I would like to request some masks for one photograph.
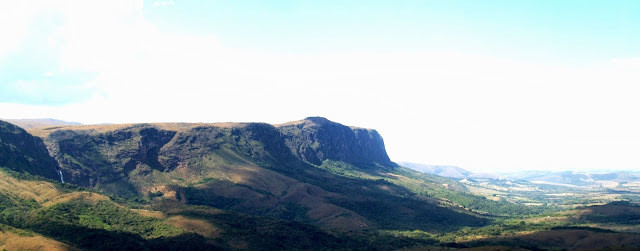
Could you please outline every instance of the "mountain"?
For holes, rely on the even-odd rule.
[[[0,167],[5,167],[18,172],[38,175],[52,179],[59,180],[58,167],[57,162],[50,156],[43,142],[40,138],[34,137],[21,128],[7,122],[0,121]]]
[[[472,174],[472,173],[466,170],[456,166],[436,165],[428,165],[415,163],[405,162],[398,163],[402,166],[407,167],[420,172],[446,177],[455,178],[465,178]]]
[[[67,126],[72,125],[82,125],[76,122],[71,122],[54,119],[48,118],[41,118],[39,119],[2,119],[5,121],[11,123],[20,127],[27,130],[29,129],[41,127]]]
[[[398,166],[389,159],[381,136],[374,130],[348,127],[322,118],[312,117],[303,120],[275,126],[263,123],[240,123],[196,124],[182,123],[76,126],[34,129],[30,132],[43,138],[53,156],[57,160],[66,182],[94,189],[109,195],[157,201],[169,200],[191,205],[200,205],[254,215],[301,221],[328,229],[358,230],[385,227],[394,229],[407,228],[455,229],[466,226],[485,225],[488,221],[471,212],[442,206],[421,197],[406,187],[393,183],[397,181]],[[448,224],[442,224],[444,218]]]

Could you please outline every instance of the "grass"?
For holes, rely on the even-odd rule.
[[[6,172],[0,170],[0,221],[2,233],[1,240],[3,236],[9,238],[5,243],[5,247],[24,247],[30,249],[37,249],[41,246],[25,245],[35,240],[42,243],[44,249],[55,249],[60,246],[66,249],[66,245],[61,246],[39,235],[69,243],[78,248],[101,249],[109,247],[126,247],[138,249],[142,247],[155,245],[185,235],[185,239],[202,238],[189,235],[189,231],[177,226],[174,221],[144,215],[111,201],[108,197],[87,191],[77,191],[64,185],[41,180],[24,180],[13,177]],[[37,233],[35,238],[17,238],[15,234],[24,235],[23,233]],[[201,243],[206,244],[203,239]]]
[[[76,250],[80,250],[65,243],[60,242],[56,240],[42,236],[33,232],[14,228],[6,225],[0,224],[0,249],[5,250]]]
[[[159,123],[137,124],[128,123],[124,124],[96,125],[73,125],[65,126],[43,127],[33,128],[26,130],[31,134],[41,138],[45,138],[55,131],[63,130],[84,131],[90,134],[100,134],[117,130],[139,127],[142,125],[150,125],[158,129],[181,132],[190,130],[191,129],[204,126],[209,127],[227,128],[242,127],[249,123],[242,123],[224,122],[222,123]]]

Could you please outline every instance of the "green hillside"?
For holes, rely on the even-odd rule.
[[[422,173],[399,166],[389,160],[382,137],[374,130],[349,127],[321,118],[314,117],[275,126],[262,123],[245,123],[197,124],[179,123],[49,127],[33,129],[30,133],[6,123],[1,132],[3,146],[11,151],[2,152],[3,167],[0,173],[0,242],[12,248],[31,248],[34,240],[40,240],[52,247],[89,249],[307,249],[393,249],[411,247],[472,247],[494,245],[528,248],[534,246],[562,248],[564,244],[544,245],[544,234],[531,235],[524,241],[514,237],[533,233],[574,232],[585,238],[623,238],[625,246],[636,239],[619,233],[624,219],[636,219],[636,206],[631,204],[615,204],[578,211],[561,211],[555,207],[525,205],[501,199],[495,200],[475,194],[464,184],[456,180]],[[20,245],[2,240],[3,236],[24,236]],[[604,230],[608,235],[584,235],[585,231],[597,233]]]

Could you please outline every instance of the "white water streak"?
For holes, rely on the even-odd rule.
[[[63,175],[61,170],[57,171],[59,172],[61,183],[65,183],[64,180]]]

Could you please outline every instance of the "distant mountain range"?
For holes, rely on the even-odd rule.
[[[602,172],[569,171],[561,171],[557,172],[551,171],[524,171],[514,173],[504,174],[503,177],[516,180],[525,180],[530,182],[560,185],[581,186],[601,186],[611,188],[615,188],[630,183],[640,182],[640,173],[628,171]]]
[[[501,177],[499,175],[490,173],[474,173],[462,168],[456,166],[444,165],[431,165],[415,163],[407,162],[399,162],[399,165],[418,171],[429,174],[437,175],[439,176],[458,179],[471,178],[494,179],[498,179]]]
[[[622,171],[606,172],[568,171],[522,171],[510,173],[475,173],[456,166],[440,165],[430,165],[407,162],[399,162],[399,165],[418,171],[429,174],[458,179],[472,178],[473,179],[495,179],[518,180],[526,181],[535,183],[570,186],[601,186],[609,188],[615,188],[619,186],[627,184],[640,183],[640,172]]]
[[[0,119],[1,120],[11,123],[20,127],[26,130],[29,129],[43,127],[65,126],[74,125],[81,125],[81,123],[75,122],[71,122],[60,120],[49,118],[40,118],[36,119]]]
[[[472,174],[471,172],[456,166],[442,165],[430,165],[422,164],[407,162],[399,162],[398,164],[405,167],[418,171],[425,173],[432,174],[445,177],[458,178],[465,178]]]

